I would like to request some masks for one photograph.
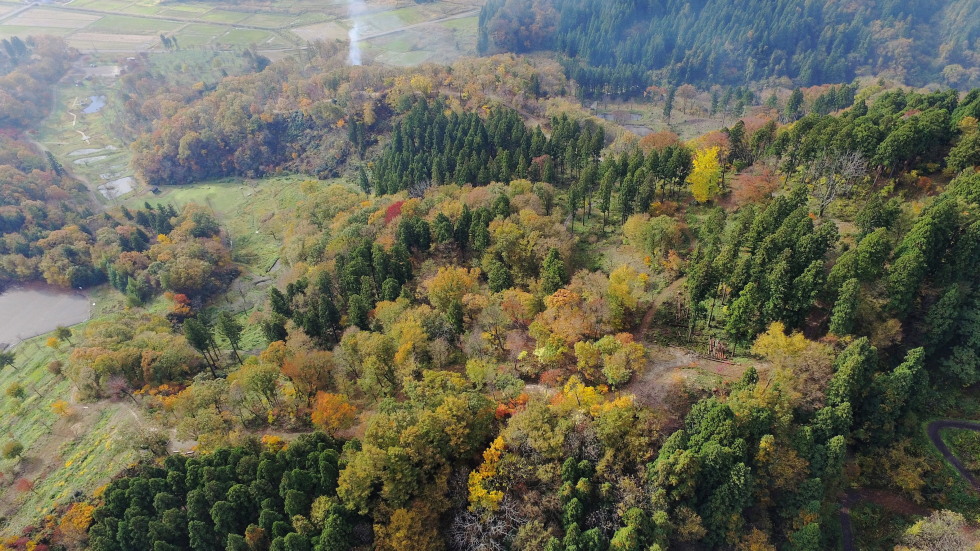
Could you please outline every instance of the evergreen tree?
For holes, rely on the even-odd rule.
[[[552,294],[564,286],[566,280],[565,265],[557,249],[552,248],[548,252],[542,264],[541,273],[542,291],[549,295]]]

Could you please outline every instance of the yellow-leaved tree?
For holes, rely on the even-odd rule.
[[[691,192],[697,202],[703,203],[711,200],[721,192],[721,183],[723,172],[719,158],[720,147],[715,146],[697,151],[693,160],[693,169],[686,181],[690,184]]]

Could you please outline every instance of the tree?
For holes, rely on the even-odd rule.
[[[239,354],[239,346],[244,327],[231,315],[227,311],[222,311],[217,318],[217,326],[222,335],[228,340],[240,365],[242,360]]]
[[[756,282],[750,282],[743,288],[738,297],[729,307],[729,313],[725,328],[727,333],[737,340],[744,342],[755,336],[759,330],[759,318],[762,308],[762,298]]]
[[[414,503],[410,509],[396,509],[392,514],[388,523],[375,526],[377,540],[376,544],[379,551],[439,551],[444,549],[444,543],[438,532],[437,516],[429,505],[424,503]]]
[[[68,342],[69,345],[74,345],[70,339],[72,332],[70,328],[62,326],[58,326],[55,331],[54,335],[59,341],[63,341]]]
[[[18,441],[14,440],[10,440],[5,442],[0,452],[5,459],[12,459],[22,455],[25,447]]]
[[[785,107],[784,114],[785,119],[791,122],[797,120],[800,116],[804,101],[803,91],[798,88],[794,89],[789,98]]]
[[[209,326],[194,318],[190,318],[184,322],[184,335],[188,343],[203,355],[213,377],[217,378],[218,359],[214,351],[213,336],[213,329]]]
[[[868,337],[862,337],[852,343],[839,355],[834,364],[835,373],[829,384],[827,392],[827,401],[829,405],[835,406],[847,403],[860,403],[860,397],[868,391],[869,382],[876,368],[877,356],[877,351],[870,343]]]
[[[486,266],[487,270],[488,284],[492,292],[500,292],[514,286],[510,272],[504,264],[496,258],[491,258]]]
[[[853,151],[844,153],[834,152],[825,154],[809,164],[807,172],[807,181],[811,182],[815,190],[819,203],[818,216],[822,217],[827,207],[839,196],[849,196],[858,179],[867,173],[867,162],[860,152]]]
[[[435,275],[423,282],[431,304],[444,313],[448,311],[453,303],[462,301],[464,295],[475,292],[480,274],[480,269],[472,269],[450,266],[444,266],[439,268]]]
[[[312,423],[329,435],[334,436],[340,431],[347,429],[356,421],[357,410],[348,403],[343,395],[318,391],[311,415]]]
[[[19,383],[15,381],[9,384],[5,390],[5,395],[11,398],[18,399],[23,399],[26,393],[24,387]]]
[[[711,147],[697,151],[693,160],[693,169],[687,180],[691,187],[691,192],[696,201],[703,203],[712,199],[722,192],[721,185],[723,171],[719,159],[719,147]]]
[[[16,353],[11,350],[9,351],[0,351],[0,370],[7,366],[13,366],[15,361]]]
[[[60,417],[68,418],[74,414],[70,406],[66,401],[62,400],[57,400],[51,404],[51,411]]]
[[[971,548],[972,541],[965,536],[967,524],[963,515],[952,511],[942,510],[933,512],[930,516],[917,522],[906,530],[902,537],[902,543],[912,551],[956,551]]]
[[[946,160],[948,169],[955,172],[959,172],[975,166],[980,165],[980,131],[973,129],[970,133],[963,135],[950,152]]]
[[[368,326],[370,306],[367,300],[358,294],[353,294],[348,299],[348,324],[367,330]]]
[[[668,125],[670,124],[671,117],[673,109],[676,92],[676,88],[671,86],[668,91],[663,109],[663,115]]]
[[[829,330],[832,334],[840,336],[848,335],[852,332],[858,308],[858,304],[860,291],[860,283],[855,277],[844,282],[842,286],[832,312]]]
[[[541,270],[541,275],[542,291],[547,294],[552,294],[564,286],[566,279],[565,265],[557,249],[550,248],[543,262]]]

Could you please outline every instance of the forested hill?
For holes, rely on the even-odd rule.
[[[789,77],[798,85],[846,82],[858,75],[888,73],[911,84],[939,82],[962,87],[975,85],[979,79],[977,41],[980,31],[980,5],[972,0],[899,0],[868,1],[745,0],[736,3],[725,0],[489,0],[480,16],[480,47],[482,51],[507,50],[517,53],[550,48],[570,57],[566,70],[581,85],[583,94],[611,93],[628,95],[641,93],[650,82],[741,84],[758,80]]]

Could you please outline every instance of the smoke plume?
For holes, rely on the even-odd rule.
[[[358,66],[362,64],[362,56],[359,43],[360,37],[360,23],[358,17],[364,11],[366,6],[362,0],[348,0],[349,16],[354,24],[349,32],[349,52],[348,61],[350,65]]]

